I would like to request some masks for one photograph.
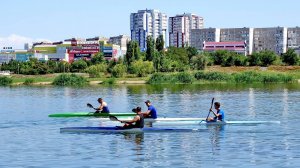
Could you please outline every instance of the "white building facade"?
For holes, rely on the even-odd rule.
[[[194,14],[183,14],[181,15],[177,15],[173,17],[169,17],[169,46],[180,47],[190,46],[191,44],[191,30],[194,29],[200,29],[204,28],[204,25],[203,18]]]
[[[151,10],[145,9],[147,10],[140,10],[136,13],[131,13],[130,18],[130,20],[131,40],[136,41],[137,41],[141,49],[141,51],[145,51],[147,46],[146,42],[147,36],[152,36],[152,37],[155,41],[156,39],[159,35],[163,35],[164,41],[166,42],[167,21],[167,15],[158,11],[159,10]]]

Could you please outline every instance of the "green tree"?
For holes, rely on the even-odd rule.
[[[159,35],[156,40],[156,49],[158,52],[162,52],[164,48],[164,40],[163,35]]]
[[[262,66],[268,66],[273,64],[273,63],[276,59],[276,57],[278,57],[273,51],[265,50],[266,51],[262,51],[259,53],[261,60]]]
[[[131,63],[136,60],[139,60],[140,58],[140,49],[138,43],[135,41],[129,41],[131,42],[127,43],[127,50],[126,54],[124,58],[124,63],[128,66],[126,67],[130,67]]]
[[[95,54],[91,59],[91,61],[93,65],[101,63],[105,61],[104,56],[105,55],[101,52],[99,52]]]
[[[112,69],[112,76],[115,77],[120,78],[118,77],[123,77],[125,75],[126,71],[126,66],[122,64],[119,64],[115,65]]]
[[[145,60],[148,61],[152,61],[155,53],[155,43],[152,37],[153,36],[147,36],[147,43],[146,56]]]
[[[282,61],[288,65],[296,65],[299,60],[299,56],[297,54],[294,49],[288,49],[286,53],[282,54],[282,58],[281,56]]]
[[[203,53],[192,57],[190,63],[191,61],[191,65],[192,69],[199,70],[204,70],[206,68],[208,61],[208,57],[206,53]]]
[[[250,66],[257,66],[261,65],[261,61],[260,54],[258,52],[254,52],[254,53],[251,54],[253,55],[248,56],[248,61]]]
[[[71,65],[71,72],[79,72],[87,68],[87,63],[83,60],[79,59],[81,60],[74,61]]]
[[[107,64],[103,63],[101,64],[93,65],[85,69],[87,70],[85,70],[89,75],[91,77],[99,77],[103,76],[106,72],[107,68]]]
[[[187,47],[186,49],[187,51],[189,60],[191,60],[192,57],[197,55],[198,54],[198,50],[194,47]]]
[[[180,62],[186,65],[188,65],[189,62],[188,53],[185,48],[179,48],[173,47],[169,47],[167,52],[166,53],[166,57],[171,60]]]
[[[162,64],[163,60],[162,62],[164,55],[164,54],[165,53],[161,52],[156,51],[154,55],[153,62],[154,68],[156,72],[160,71],[160,70],[162,66]]]
[[[132,64],[133,72],[139,77],[143,77],[147,76],[147,75],[152,73],[154,71],[153,62],[149,61],[145,61],[139,60],[137,61],[136,61]]]

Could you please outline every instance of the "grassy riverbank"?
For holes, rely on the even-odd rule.
[[[297,82],[300,78],[300,66],[281,66],[259,67],[230,67],[208,66],[205,71],[176,73],[161,73],[160,77],[165,76],[164,78],[159,79],[155,82],[151,83],[191,83],[230,82],[228,83],[235,82],[237,83],[252,80],[255,82],[261,82],[265,83],[270,82]],[[96,85],[99,84],[143,84],[150,80],[153,75],[149,75],[146,77],[136,77],[133,75],[129,74],[124,77],[120,78],[110,78],[109,73],[101,78],[90,78],[88,74],[82,73],[76,74],[87,79],[87,83]],[[13,74],[8,78],[12,79],[12,85],[21,85],[25,84],[30,85],[48,85],[52,84],[56,77],[62,74],[33,75],[23,75]],[[251,79],[250,75],[254,75],[258,79]]]

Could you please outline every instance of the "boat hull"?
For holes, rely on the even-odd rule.
[[[280,121],[226,121],[208,122],[204,121],[206,120],[203,120],[199,121],[173,121],[162,121],[153,123],[153,126],[158,125],[250,125],[267,124],[280,124]]]
[[[205,120],[205,118],[155,118],[157,119],[149,118],[144,118],[144,121],[147,122],[153,123],[154,122],[169,122],[186,121],[199,121],[199,122],[203,120]],[[100,121],[108,121],[111,119],[107,118],[94,118],[89,120]],[[133,117],[120,117],[117,119],[125,121],[129,121],[133,119]]]
[[[195,132],[200,130],[198,129],[185,129],[167,128],[155,128],[151,127],[141,128],[136,128],[126,129],[119,127],[67,127],[63,128],[60,128],[61,133],[62,132],[81,133],[133,133],[152,132]]]

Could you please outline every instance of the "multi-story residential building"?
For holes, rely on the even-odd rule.
[[[191,30],[194,29],[201,29],[204,27],[203,18],[194,14],[184,14],[180,15],[176,15],[175,17],[169,17],[169,46],[179,47],[190,46],[191,44]]]
[[[287,48],[287,28],[283,27],[275,27],[271,28],[254,28],[253,39],[253,52],[259,52],[264,50],[268,50],[273,51],[277,54],[279,55],[286,52]]]
[[[247,28],[243,27],[245,28],[224,28],[220,29],[220,42],[242,42],[244,41],[246,45],[246,53],[247,55],[251,55],[253,51],[253,28]]]
[[[287,31],[287,44],[288,48],[299,48],[300,46],[300,27],[296,27],[292,28],[288,28]]]
[[[125,35],[118,35],[120,36],[111,37],[109,38],[108,43],[113,44],[119,45],[121,48],[121,53],[122,55],[126,54],[127,48],[127,44],[130,40],[130,37]]]
[[[158,11],[159,10],[151,10],[145,9],[147,10],[140,10],[136,13],[131,13],[130,18],[130,20],[131,40],[136,41],[137,41],[141,49],[141,51],[145,51],[147,46],[146,42],[147,36],[151,36],[155,40],[159,35],[163,35],[165,43],[166,41],[167,20],[167,15]]]
[[[199,50],[203,50],[203,43],[206,42],[219,42],[220,40],[220,29],[214,28],[207,28],[203,29],[192,29],[191,32],[191,44],[190,46],[197,48]]]

